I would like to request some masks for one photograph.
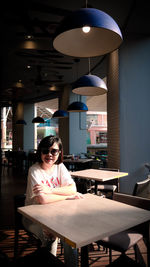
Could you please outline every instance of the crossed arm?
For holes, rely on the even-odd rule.
[[[72,197],[76,197],[78,194],[76,190],[76,186],[73,184],[67,186],[63,186],[58,188],[50,188],[49,186],[42,184],[35,184],[33,188],[33,192],[35,195],[35,199],[38,204],[45,204],[54,202],[67,199]]]

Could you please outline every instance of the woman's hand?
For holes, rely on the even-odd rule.
[[[66,200],[70,200],[79,199],[83,199],[84,197],[84,195],[78,192],[77,193],[73,195],[66,198]]]
[[[48,194],[52,194],[52,189],[47,185],[41,184],[37,184],[33,186],[33,192],[35,195],[39,195],[41,193]]]

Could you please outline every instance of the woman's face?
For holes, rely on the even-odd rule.
[[[41,159],[43,163],[44,164],[52,166],[58,159],[60,153],[58,144],[56,143],[54,143],[50,148],[46,148],[42,149],[41,155]]]

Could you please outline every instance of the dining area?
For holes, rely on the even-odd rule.
[[[74,157],[74,155],[65,155],[63,161],[64,166],[66,161],[77,165],[76,169],[72,169],[66,165],[69,172],[77,187],[77,190],[82,197],[78,199],[71,199],[60,201],[52,204],[40,204],[25,206],[18,206],[17,213],[25,217],[47,229],[50,233],[58,236],[60,242],[65,243],[78,252],[78,262],[79,266],[84,267],[90,266],[90,249],[93,248],[93,252],[97,250],[97,256],[94,262],[100,261],[106,254],[108,258],[107,266],[120,266],[124,263],[130,262],[131,266],[142,266],[141,254],[140,250],[133,252],[133,258],[131,259],[127,251],[134,248],[139,242],[144,242],[146,252],[144,261],[147,262],[145,266],[149,266],[149,247],[150,243],[149,236],[149,223],[150,219],[149,204],[149,198],[144,199],[136,195],[132,196],[125,194],[120,191],[120,181],[128,178],[129,173],[121,171],[117,169],[105,168],[91,168],[91,165],[86,165],[92,163],[93,158]],[[35,163],[37,159],[36,155],[37,151],[31,151],[32,156],[30,164],[27,166],[27,170]],[[112,255],[116,251],[120,253],[116,259]],[[24,186],[27,184],[27,180],[23,178]],[[60,243],[59,246],[63,252],[63,245]],[[8,175],[5,171],[2,176]],[[17,171],[15,164],[13,169]],[[82,168],[77,166],[79,166],[82,162]],[[8,176],[11,176],[11,169]],[[122,248],[121,244],[126,245]],[[103,250],[103,256],[100,254]],[[117,240],[120,235],[121,239]],[[2,189],[2,197],[4,194]],[[107,195],[106,192],[112,194]],[[56,255],[56,260],[59,259]],[[3,183],[5,183],[4,176]],[[33,250],[31,254],[35,252]]]
[[[90,194],[85,194],[83,199],[64,201],[55,203],[54,206],[49,209],[49,204],[44,205],[42,208],[41,205],[21,207],[17,211],[32,220],[37,222],[45,226],[51,233],[56,234],[59,238],[68,243],[72,247],[77,249],[81,248],[81,267],[89,267],[88,252],[88,245],[104,238],[107,236],[115,235],[116,233],[124,231],[128,229],[144,223],[149,225],[150,212],[143,209],[127,205],[119,202],[94,195]],[[147,242],[147,253],[148,267],[149,265],[149,230],[146,232]],[[122,260],[122,265],[114,265],[117,266],[124,266]],[[134,261],[132,262],[132,266],[134,266]],[[61,221],[61,225],[57,222]],[[54,220],[50,220],[51,217]],[[149,229],[149,226],[145,228]],[[128,238],[128,235],[125,236]]]
[[[98,195],[96,189],[94,193],[89,193],[81,192],[82,196],[81,198],[71,198],[67,200],[57,202],[52,204],[46,204],[43,206],[36,204],[18,208],[18,212],[22,214],[22,215],[43,226],[53,234],[57,236],[64,242],[78,251],[80,250],[80,261],[81,267],[89,266],[89,245],[95,243],[103,247],[103,245],[109,248],[109,243],[111,243],[111,248],[117,250],[116,240],[119,234],[123,237],[118,241],[121,248],[122,241],[124,245],[126,244],[125,252],[137,243],[144,238],[147,249],[147,266],[149,266],[150,255],[149,254],[149,247],[150,243],[149,236],[149,230],[150,210],[149,206],[150,200],[119,193],[114,191],[111,199],[109,199],[102,194]],[[95,179],[96,182],[103,182],[117,179],[117,181],[128,175],[128,173],[118,172],[108,170],[86,169],[84,170],[71,172],[71,176],[86,180]],[[123,266],[128,263],[124,260],[131,260],[123,252],[122,250],[119,250],[122,254],[116,261],[112,262],[112,257],[110,253],[109,263],[111,267],[114,263],[117,266]],[[135,254],[135,260],[131,261],[129,266],[140,266],[138,254]],[[123,256],[122,263],[116,263]],[[110,241],[106,241],[104,240],[110,237]],[[114,247],[113,246],[113,239],[115,240]],[[118,186],[116,191],[120,191]],[[131,242],[127,242],[128,238]],[[59,223],[61,220],[61,226]]]
[[[27,173],[30,166],[36,162],[36,150],[29,150],[28,152],[20,149],[19,150],[5,149],[6,150],[2,150],[2,160],[1,164],[2,168],[1,171],[4,172],[6,168],[7,169],[8,173],[10,169],[14,169],[16,171],[21,172],[25,172]]]
[[[30,0],[20,6],[17,0],[17,9],[11,4],[4,9],[2,47],[4,52],[2,56],[1,109],[0,144],[1,148],[0,191],[0,253],[4,251],[9,267],[19,266],[19,259],[25,267],[31,257],[45,259],[44,266],[84,267],[111,267],[150,266],[150,186],[149,171],[145,166],[150,162],[149,145],[149,136],[150,126],[148,122],[150,92],[149,87],[150,80],[149,69],[150,56],[149,51],[150,42],[149,37],[149,8],[146,3],[141,4],[137,1],[126,1],[120,6],[115,0],[110,5],[109,1],[85,1],[85,7],[81,6],[80,1],[70,2],[54,3]],[[76,185],[77,193],[71,197],[52,203],[33,203],[34,193],[30,197],[31,205],[25,205],[29,170],[38,159],[37,154],[38,146],[43,137],[52,135],[61,137],[63,145],[63,154],[58,146],[48,149],[41,148],[42,161],[38,164],[43,167],[54,158],[61,155],[61,160],[56,165],[62,164],[66,176],[62,175],[66,187],[69,178]],[[22,216],[39,227],[44,227],[50,234],[58,237],[58,247],[56,256],[52,256],[46,248],[46,255],[42,254],[43,249],[38,241],[22,224]],[[77,266],[72,261],[70,265],[66,266],[65,257],[65,244],[77,254]],[[45,174],[42,168],[42,181],[37,190],[48,190],[44,188]],[[50,194],[57,189],[57,185],[63,182],[56,177],[57,183],[53,182],[53,187]],[[16,205],[15,198],[20,197],[23,201]],[[52,182],[51,170],[46,171]],[[42,102],[49,100],[46,105],[42,109]],[[42,116],[39,124],[34,120]],[[10,111],[11,119],[7,116]]]
[[[74,199],[59,201],[53,204],[37,205],[24,206],[18,207],[17,213],[37,222],[40,225],[44,225],[52,234],[56,234],[61,240],[77,250],[79,254],[79,266],[90,266],[90,262],[94,262],[92,266],[105,266],[102,261],[107,259],[107,266],[114,266],[113,263],[117,266],[123,266],[123,261],[127,264],[128,260],[133,267],[138,258],[137,265],[140,264],[141,256],[136,258],[134,249],[130,257],[132,246],[129,250],[129,255],[126,251],[126,256],[122,256],[122,254],[115,254],[115,248],[112,253],[112,261],[110,261],[110,256],[108,252],[102,242],[107,236],[113,236],[113,238],[120,233],[126,233],[125,240],[129,240],[130,236],[130,229],[134,230],[134,242],[137,234],[140,235],[140,239],[138,235],[138,243],[143,242],[143,236],[144,238],[144,249],[145,253],[144,256],[145,266],[149,266],[149,222],[150,218],[149,205],[149,200],[145,198],[131,196],[126,194],[122,194],[118,186],[111,198],[107,198],[103,193],[102,190],[100,195],[95,189],[90,193],[80,191],[84,198],[79,199]],[[70,172],[73,179],[81,179],[84,181],[91,180],[99,182],[101,186],[106,181],[110,182],[116,179],[118,184],[121,179],[126,179],[129,173],[108,170],[92,169],[86,169],[82,170]],[[63,257],[59,245],[58,252],[58,259]],[[25,192],[26,180],[22,180],[24,185],[21,192]],[[136,232],[137,225],[140,231]],[[34,247],[32,253],[37,250]],[[14,187],[17,189],[17,182]],[[139,256],[143,252],[138,252]],[[129,242],[127,242],[127,247],[129,246]],[[4,175],[8,174],[6,171]],[[23,256],[26,257],[28,253]],[[143,225],[145,230],[143,231]],[[93,259],[91,258],[95,255]]]

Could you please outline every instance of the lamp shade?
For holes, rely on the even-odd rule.
[[[107,87],[104,81],[97,76],[89,74],[90,75],[85,75],[79,78],[73,85],[72,89],[73,93],[75,93],[81,95],[89,96],[100,95],[105,94],[107,91]]]
[[[64,118],[68,117],[68,113],[66,111],[62,110],[58,110],[55,112],[54,113],[52,117],[53,118]]]
[[[26,125],[27,124],[25,120],[24,119],[20,119],[16,121],[16,124],[21,125]]]
[[[32,123],[45,123],[44,119],[41,117],[38,116],[36,117],[32,120]]]
[[[70,56],[79,57],[93,57],[103,55],[111,52],[118,48],[123,41],[122,34],[117,24],[114,19],[104,12],[97,9],[91,8],[82,8],[71,13],[71,15],[63,19],[61,23],[56,32],[55,37],[53,41],[53,45],[55,49],[62,53]],[[85,26],[89,26],[89,32],[84,32],[83,30]]]
[[[72,103],[68,106],[67,111],[70,112],[84,112],[88,111],[88,108],[86,104],[82,102],[78,101],[80,102],[77,101]]]

